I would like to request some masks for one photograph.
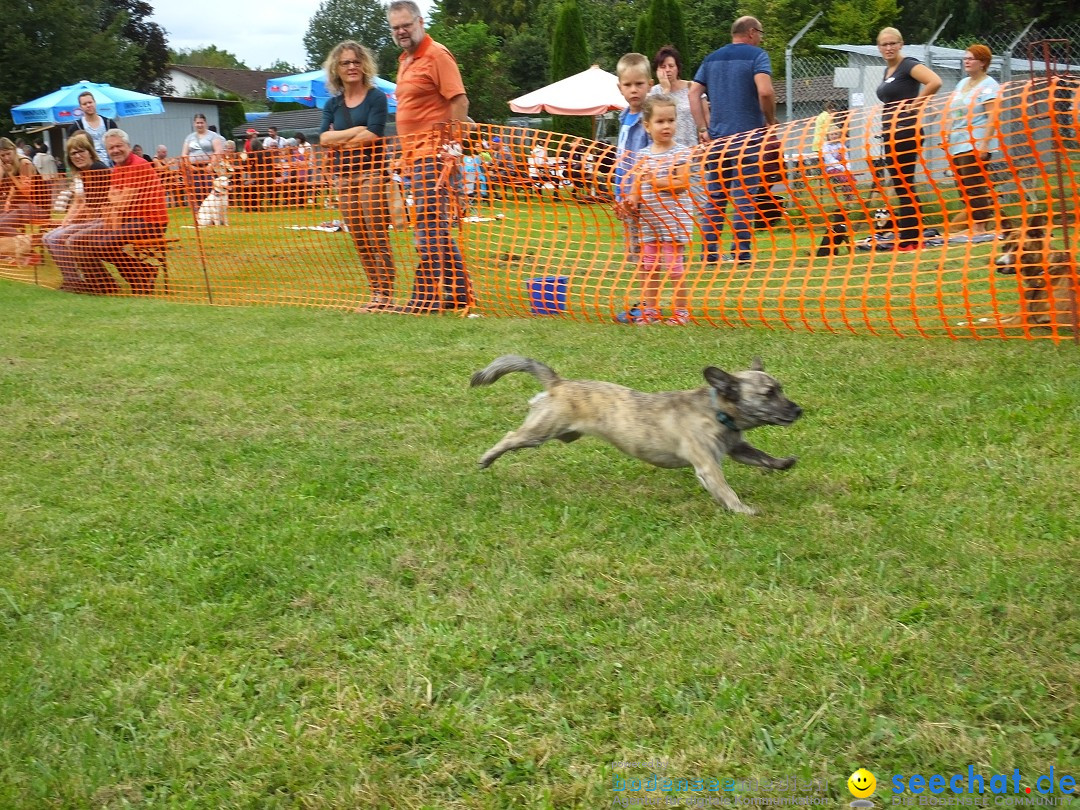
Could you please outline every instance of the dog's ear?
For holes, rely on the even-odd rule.
[[[1036,228],[1045,228],[1048,223],[1048,219],[1045,214],[1037,214],[1032,216],[1028,222],[1029,229]]]
[[[757,371],[764,371],[764,367],[762,361],[760,357],[754,357],[751,362],[750,370]]]
[[[704,377],[711,387],[715,389],[720,396],[729,401],[736,402],[739,398],[739,382],[734,376],[718,368],[710,366],[705,368],[703,372]]]

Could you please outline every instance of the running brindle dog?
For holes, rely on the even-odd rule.
[[[512,371],[533,374],[546,390],[530,400],[531,409],[522,426],[511,432],[482,456],[479,463],[482,470],[508,451],[540,445],[554,438],[569,443],[587,434],[600,437],[628,455],[663,468],[694,467],[698,479],[714,499],[732,511],[752,515],[757,511],[743,503],[725,480],[720,463],[726,454],[740,463],[783,471],[795,465],[796,457],[775,458],[745,442],[743,432],[764,425],[790,425],[800,417],[803,409],[783,395],[779,382],[764,372],[760,359],[755,359],[749,370],[730,374],[713,366],[703,369],[707,385],[693,390],[647,393],[602,381],[565,380],[541,362],[516,355],[504,355],[471,376],[472,387],[489,385]]]

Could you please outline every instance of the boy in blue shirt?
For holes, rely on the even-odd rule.
[[[614,188],[616,203],[616,214],[623,222],[626,252],[626,261],[632,263],[640,276],[641,270],[641,255],[640,238],[636,210],[628,202],[632,188],[631,172],[635,162],[636,153],[648,147],[651,142],[642,119],[642,106],[651,86],[651,66],[647,57],[639,53],[633,52],[625,55],[619,60],[616,67],[619,89],[629,106],[620,115],[620,129],[617,143]],[[659,320],[659,312],[648,310],[639,305],[617,315],[617,320],[624,323],[647,323]]]

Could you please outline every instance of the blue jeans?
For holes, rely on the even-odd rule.
[[[85,245],[96,241],[104,227],[103,219],[98,218],[65,225],[48,232],[41,239],[49,251],[62,275],[63,283],[71,287],[79,287],[84,281],[80,266],[84,259],[78,247],[80,238]]]
[[[449,211],[450,194],[454,191],[451,184],[437,185],[441,170],[441,160],[434,156],[425,156],[416,159],[411,179],[415,218],[415,243],[420,259],[409,304],[424,307],[436,308],[441,305],[443,288],[452,302],[461,305],[469,303],[472,299],[470,282],[461,253],[452,235]]]
[[[723,227],[723,218],[729,201],[735,206],[732,217],[733,235],[733,252],[738,260],[751,259],[751,226],[757,215],[753,199],[762,184],[760,142],[746,144],[740,153],[729,141],[724,149],[713,147],[705,160],[706,182],[706,196],[701,225],[704,241],[704,262],[709,263],[718,262],[722,252],[720,244]],[[723,155],[723,151],[736,153],[730,157]]]

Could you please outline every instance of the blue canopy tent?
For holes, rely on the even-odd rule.
[[[325,70],[320,69],[298,74],[267,80],[266,95],[269,100],[297,102],[306,106],[322,108],[330,97],[326,84],[326,75]],[[396,113],[395,84],[377,76],[373,80],[374,85],[387,96],[389,113]]]
[[[159,97],[87,81],[81,81],[76,84],[64,87],[47,95],[12,107],[12,118],[16,124],[71,124],[81,116],[78,100],[80,94],[87,91],[93,93],[99,115],[112,118],[164,113],[164,108]]]

